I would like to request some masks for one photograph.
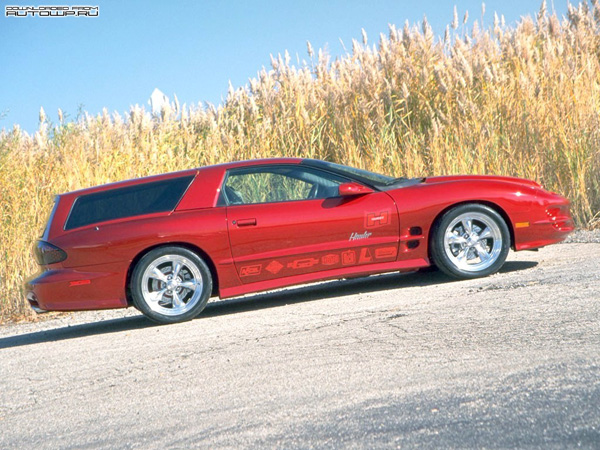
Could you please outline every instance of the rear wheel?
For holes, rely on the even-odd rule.
[[[447,274],[457,278],[474,278],[486,276],[498,271],[504,263],[508,254],[510,246],[510,234],[504,219],[495,211],[487,206],[476,204],[467,204],[453,208],[443,215],[435,227],[431,243],[431,251],[434,262],[443,271]]]
[[[203,260],[195,253],[183,247],[168,246],[156,248],[145,255],[136,265],[132,275],[131,284],[131,289],[134,305],[151,320],[163,324],[180,322],[193,319],[204,309],[212,291],[212,280],[209,268]]]

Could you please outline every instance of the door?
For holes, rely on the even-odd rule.
[[[383,192],[352,196],[339,196],[339,185],[352,180],[320,170],[296,164],[259,166],[232,170],[227,174],[222,191],[223,201],[227,206],[227,213],[229,236],[235,266],[241,281],[247,284],[271,279],[358,265],[368,265],[396,260],[398,251],[399,229],[396,206],[392,198]]]

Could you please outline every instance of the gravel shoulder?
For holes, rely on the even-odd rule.
[[[290,447],[544,447],[597,447],[600,435],[600,232],[590,232],[590,237],[574,235],[570,243],[548,247],[536,252],[512,252],[502,272],[484,279],[453,282],[440,273],[390,274],[362,279],[335,281],[211,303],[200,318],[180,325],[154,326],[133,310],[79,313],[41,322],[0,327],[0,448],[77,448]]]

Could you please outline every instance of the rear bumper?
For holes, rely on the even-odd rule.
[[[119,270],[112,264],[106,265],[92,266],[78,269],[62,268],[47,270],[27,280],[25,284],[25,290],[26,298],[33,310],[37,312],[56,311],[67,311],[118,308],[128,307],[125,292],[125,276],[127,269]]]
[[[39,303],[36,296],[35,295],[32,291],[28,291],[30,292],[27,292],[26,298],[34,312],[38,314],[42,314],[48,312],[48,311],[41,308],[40,309]]]

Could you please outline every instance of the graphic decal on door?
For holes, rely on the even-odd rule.
[[[260,275],[262,266],[261,264],[258,264],[254,265],[244,266],[240,268],[240,277],[253,276]]]
[[[371,262],[373,258],[372,259],[372,255],[369,249],[369,248],[364,247],[366,248],[362,248],[360,254],[359,263],[364,263]]]
[[[365,228],[377,228],[386,225],[390,224],[390,217],[389,210],[385,210],[378,212],[370,212],[366,213],[365,220]]]
[[[319,259],[317,258],[305,258],[301,259],[295,260],[290,263],[286,264],[288,268],[296,269],[309,268],[317,264],[319,264]]]
[[[342,265],[346,266],[356,264],[356,252],[353,250],[348,250],[343,252],[342,253]]]
[[[276,274],[280,272],[280,270],[285,266],[278,261],[274,260],[265,267],[265,268],[269,273]]]
[[[390,261],[395,259],[398,253],[397,246],[386,246],[374,248],[370,247],[360,247],[339,252],[332,252],[320,257],[308,257],[296,259],[283,258],[280,260],[272,260],[264,265],[264,271],[269,272],[268,279],[283,272],[280,276],[288,276],[293,275],[295,271],[303,272],[316,266],[320,266],[322,270],[330,269],[336,267],[366,264],[372,263],[376,261]],[[250,265],[242,266],[239,271],[240,277],[247,277],[263,275],[263,264],[254,264]]]
[[[384,247],[375,249],[375,258],[378,259],[383,259],[387,258],[396,257],[397,253],[397,247],[391,246],[389,247]]]
[[[323,256],[321,260],[322,264],[328,266],[338,264],[340,260],[340,256],[337,254],[329,254],[324,256]]]

